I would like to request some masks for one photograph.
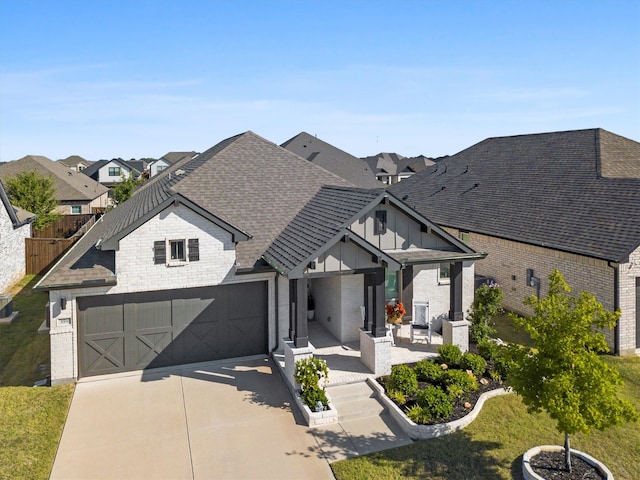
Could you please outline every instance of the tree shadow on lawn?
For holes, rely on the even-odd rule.
[[[387,471],[393,470],[395,478],[428,478],[454,480],[459,480],[503,478],[511,466],[507,464],[501,464],[487,453],[500,447],[499,443],[473,440],[470,435],[463,431],[459,431],[452,434],[434,439],[419,441],[410,445],[380,452],[356,459],[337,462],[331,465],[338,480],[353,478],[353,472],[349,467],[349,462],[360,462],[358,466],[354,466],[353,470],[363,474],[368,478],[382,478],[376,475],[376,469]],[[369,470],[362,462],[370,465]]]

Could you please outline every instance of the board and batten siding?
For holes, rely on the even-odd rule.
[[[415,248],[446,250],[456,249],[446,241],[432,232],[425,232],[421,230],[421,225],[409,217],[403,212],[391,205],[380,205],[370,211],[350,226],[351,230],[381,250],[397,250]],[[386,211],[386,232],[380,235],[375,233],[375,221],[376,211]]]

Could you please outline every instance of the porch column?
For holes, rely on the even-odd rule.
[[[308,330],[307,307],[307,278],[300,279],[292,279],[289,281],[290,301],[290,313],[289,338],[293,341],[296,348],[308,347]]]
[[[450,304],[449,319],[452,321],[456,321],[463,320],[463,266],[462,262],[456,262],[450,265]]]
[[[378,268],[373,273],[365,275],[365,284],[367,285],[366,294],[366,315],[365,328],[370,326],[373,337],[382,337],[386,336],[385,314],[385,268]]]

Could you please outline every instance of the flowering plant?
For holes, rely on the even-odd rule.
[[[397,324],[402,322],[402,318],[406,312],[405,308],[401,302],[399,302],[394,305],[392,304],[386,304],[387,323],[393,324]]]

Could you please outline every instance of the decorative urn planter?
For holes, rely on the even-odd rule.
[[[522,471],[524,480],[549,480],[535,473],[530,463],[532,458],[542,452],[564,452],[564,447],[555,445],[543,445],[532,448],[523,454],[522,467]],[[614,480],[614,477],[610,470],[602,463],[589,455],[583,452],[577,450],[571,449],[571,456],[574,457],[579,458],[590,465],[599,472],[601,476],[608,480]]]

